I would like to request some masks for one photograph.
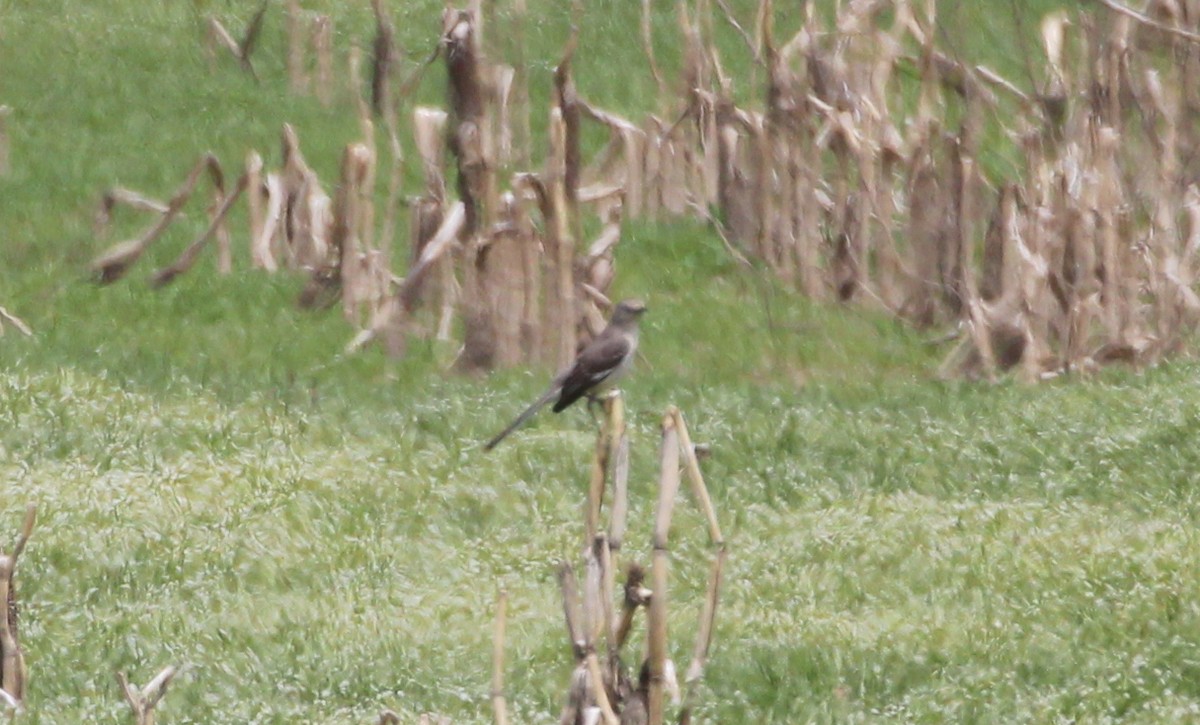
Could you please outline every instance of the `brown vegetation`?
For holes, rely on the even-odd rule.
[[[294,129],[284,128],[283,171],[263,173],[261,158],[252,153],[245,170],[253,264],[266,269],[300,269],[311,277],[300,304],[319,308],[341,297],[345,317],[358,329],[350,350],[379,339],[391,355],[402,355],[407,334],[464,335],[456,367],[468,372],[524,363],[566,364],[602,321],[623,219],[691,215],[711,221],[737,259],[756,258],[804,295],[880,308],[916,326],[953,325],[961,331],[942,372],[991,379],[1010,369],[1028,380],[1117,361],[1147,365],[1180,348],[1200,317],[1200,297],[1193,291],[1200,237],[1199,189],[1193,182],[1200,141],[1188,120],[1199,105],[1200,58],[1191,3],[1163,0],[1146,15],[1109,0],[1105,9],[1068,22],[1065,13],[1051,14],[1039,26],[1047,62],[1028,92],[986,67],[964,63],[938,45],[936,3],[872,0],[844,3],[827,28],[808,5],[802,29],[781,43],[774,35],[772,2],[763,0],[749,31],[722,1],[716,5],[763,70],[762,109],[738,106],[712,40],[715,9],[707,3],[677,5],[685,51],[680,95],[672,102],[662,68],[646,41],[649,68],[663,90],[663,114],[636,122],[590,105],[576,89],[571,72],[577,37],[570,37],[555,71],[543,170],[508,172],[512,162],[529,158],[527,61],[519,51],[511,68],[488,57],[480,2],[444,14],[439,44],[419,68],[397,83],[394,31],[381,3],[374,3],[376,26],[368,101],[354,50],[349,75],[363,138],[348,149],[337,190],[329,194],[303,160]],[[210,235],[218,238],[218,270],[232,266],[223,219],[237,193],[225,197],[220,164],[206,155],[167,205],[122,188],[106,193],[96,223],[100,234],[117,203],[156,213],[160,218],[142,237],[112,248],[92,264],[101,282],[120,278],[178,214],[205,166],[216,184],[211,228],[154,281],[163,284],[189,267]],[[441,56],[446,64],[449,112],[417,108],[412,125],[425,179],[424,191],[409,202],[410,267],[407,279],[393,278],[391,245],[402,196],[401,108],[428,66]],[[333,76],[328,18],[307,16],[295,0],[287,2],[288,71],[294,91],[309,92],[313,49],[320,96],[327,101]],[[372,111],[383,118],[391,160],[386,205],[377,231],[373,204],[377,159]],[[986,173],[979,160],[985,145],[1004,135],[1017,141],[1019,161],[1009,179]],[[260,9],[240,42],[213,31],[246,67],[264,18]],[[611,139],[589,164],[580,156],[581,125],[603,125]],[[579,239],[585,214],[596,214],[604,229],[589,246]],[[519,39],[525,15],[518,5],[510,28]],[[649,5],[643,2],[643,40],[649,37]],[[904,96],[916,84],[915,104]]]
[[[19,636],[19,612],[18,601],[14,580],[16,565],[32,533],[36,520],[36,507],[31,503],[27,508],[22,526],[10,555],[0,552],[0,603],[4,608],[4,612],[0,613],[0,710],[19,709],[25,697],[28,677]]]
[[[118,671],[117,678],[123,694],[134,716],[135,725],[155,725],[155,708],[166,693],[168,686],[177,673],[176,667],[167,666],[144,687],[139,690],[128,681],[124,673]]]
[[[567,632],[576,663],[559,723],[573,725],[599,720],[612,725],[661,724],[665,717],[667,693],[680,705],[680,722],[689,722],[696,698],[696,686],[707,662],[726,549],[683,417],[675,408],[669,409],[662,422],[659,491],[653,534],[649,589],[644,568],[632,561],[625,564],[626,581],[618,599],[614,574],[622,565],[620,559],[627,514],[628,439],[625,431],[623,400],[618,394],[604,401],[606,417],[598,436],[585,515],[584,574],[582,593],[573,567],[564,562],[558,570]],[[669,537],[673,510],[680,483],[680,458],[682,454],[694,501],[705,516],[714,553],[708,589],[698,625],[692,661],[686,673],[686,696],[681,699],[674,665],[667,657],[667,624]],[[633,660],[640,663],[635,677],[631,677],[622,656],[639,609],[647,609],[645,652]],[[599,527],[602,503],[611,479],[612,499],[608,532]]]
[[[1184,29],[1197,15],[1192,3],[1159,2],[1154,19],[1107,1],[1113,12],[1082,15],[1070,24],[1062,12],[1045,17],[1040,30],[1048,63],[1034,93],[1027,93],[986,67],[967,65],[937,47],[936,5],[867,0],[842,4],[830,28],[821,25],[811,7],[802,30],[782,44],[773,37],[771,2],[762,2],[753,39],[721,4],[766,70],[763,111],[738,107],[706,30],[712,23],[681,5],[680,24],[687,43],[685,116],[661,132],[644,131],[643,166],[622,177],[630,214],[694,213],[711,220],[703,207],[713,203],[723,212],[718,231],[802,293],[818,299],[839,299],[881,308],[915,325],[960,324],[966,331],[942,370],[991,379],[1011,368],[1028,380],[1120,360],[1147,365],[1178,349],[1200,316],[1200,299],[1193,290],[1199,222],[1195,162],[1200,147],[1190,119],[1200,102],[1195,89],[1200,66],[1196,37]],[[1021,157],[1013,179],[989,179],[978,161],[989,133],[1017,139]],[[919,77],[919,98],[910,111],[903,99],[906,74]],[[643,129],[663,129],[664,122],[653,116]]]

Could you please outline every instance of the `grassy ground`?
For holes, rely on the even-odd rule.
[[[508,673],[515,722],[553,722],[571,663],[559,619],[553,564],[575,554],[591,427],[583,410],[544,418],[487,457],[477,447],[535,392],[545,373],[514,370],[476,381],[441,373],[448,351],[417,342],[409,358],[390,369],[376,353],[341,360],[348,329],[337,315],[302,315],[290,306],[300,282],[243,271],[218,279],[207,264],[160,293],[133,279],[100,290],[83,282],[83,265],[104,244],[88,231],[96,194],[115,182],[165,195],[199,151],[212,148],[232,167],[250,147],[270,152],[282,121],[295,122],[310,161],[327,178],[355,126],[345,106],[327,111],[284,90],[278,8],[274,8],[257,59],[264,82],[257,86],[228,62],[210,75],[195,40],[195,12],[186,4],[0,2],[0,102],[13,105],[13,174],[0,182],[0,302],[29,321],[38,336],[0,338],[0,534],[15,531],[24,501],[39,500],[43,516],[20,570],[24,640],[32,679],[26,723],[95,722],[125,717],[112,673],[120,668],[142,683],[168,662],[185,667],[165,705],[162,722],[370,722],[379,708],[442,712],[461,722],[487,721],[489,630],[495,589],[511,591]],[[647,557],[657,417],[669,402],[687,411],[695,437],[714,446],[707,472],[732,551],[701,715],[711,722],[1180,722],[1200,712],[1200,544],[1196,536],[1199,404],[1193,363],[1030,388],[939,383],[929,373],[941,355],[910,331],[861,311],[812,307],[735,268],[714,238],[695,225],[631,225],[621,250],[620,292],[649,296],[645,357],[626,390],[634,429],[632,554]],[[637,3],[591,1],[580,54],[580,90],[602,105],[633,112],[654,95],[629,32]],[[686,503],[678,509],[673,576],[675,660],[685,663],[706,573],[707,550],[699,517]],[[974,15],[963,2],[946,19],[962,50],[1020,79],[1022,50],[1003,11]],[[566,26],[565,13],[547,4],[529,28],[528,52],[545,82]],[[398,26],[414,59],[426,51],[440,2],[397,6]],[[339,46],[368,38],[368,15],[358,7],[337,10]],[[194,211],[152,256],[163,262],[204,222]],[[657,22],[665,64],[672,59],[671,11],[664,3]],[[244,21],[248,5],[212,1],[207,10]],[[422,98],[439,97],[437,71]],[[139,228],[127,214],[117,235]]]

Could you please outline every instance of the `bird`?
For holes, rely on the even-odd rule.
[[[484,445],[484,450],[489,451],[557,396],[551,411],[557,414],[584,396],[592,399],[611,388],[631,367],[637,349],[639,336],[638,321],[647,309],[642,300],[628,299],[618,303],[606,328],[580,351],[573,363],[554,377],[546,391],[502,431]]]

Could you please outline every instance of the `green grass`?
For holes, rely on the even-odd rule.
[[[365,405],[270,391],[230,402],[188,383],[154,395],[101,375],[68,370],[4,374],[2,436],[10,529],[20,500],[40,499],[44,517],[21,569],[34,722],[110,720],[123,708],[110,681],[114,668],[148,675],[165,661],[185,664],[185,676],[167,701],[169,717],[199,722],[366,720],[380,706],[444,712],[464,721],[486,720],[487,630],[494,588],[511,591],[510,693],[520,721],[545,722],[556,707],[570,660],[560,630],[552,564],[573,552],[590,439],[582,412],[535,426],[488,458],[478,454],[478,440],[501,424],[527,385],[489,388],[444,381]],[[635,428],[633,550],[645,558],[652,494],[655,410],[668,398],[686,401],[696,436],[714,445],[709,478],[732,550],[703,711],[714,721],[839,719],[1009,722],[1137,717],[1166,722],[1200,705],[1194,644],[1200,633],[1196,494],[1192,486],[1200,401],[1178,395],[1195,372],[1183,367],[1102,383],[988,390],[916,383],[845,393],[839,386],[782,393],[740,384],[675,396],[644,377],[630,392]],[[706,548],[699,516],[685,504],[675,527],[676,660],[684,662],[703,583]]]
[[[214,149],[230,169],[253,147],[275,160],[279,125],[294,122],[309,161],[330,180],[340,147],[357,133],[345,99],[331,111],[285,92],[278,8],[273,8],[256,61],[265,82],[256,85],[225,60],[210,75],[198,46],[190,4],[0,2],[0,103],[12,104],[13,174],[0,181],[0,302],[32,324],[36,338],[0,337],[0,546],[14,533],[25,501],[41,503],[40,524],[19,569],[24,644],[31,672],[28,724],[125,720],[112,672],[123,669],[141,684],[168,662],[184,667],[163,708],[161,723],[371,722],[380,708],[449,714],[458,722],[488,722],[490,624],[495,590],[511,591],[507,684],[515,722],[555,722],[570,667],[553,572],[556,561],[576,554],[592,427],[584,410],[543,417],[486,457],[478,446],[539,389],[546,372],[517,370],[469,380],[444,372],[452,351],[415,341],[406,360],[389,365],[377,351],[343,359],[349,329],[336,313],[311,315],[291,307],[301,280],[244,270],[218,278],[209,259],[165,291],[149,291],[143,275],[172,256],[204,222],[194,208],[125,282],[101,289],[84,282],[86,261],[112,241],[91,239],[90,220],[98,192],[116,182],[165,197],[201,150]],[[984,387],[932,379],[941,354],[916,333],[867,311],[809,305],[731,263],[720,242],[697,224],[629,224],[619,255],[619,293],[649,297],[643,359],[626,389],[634,440],[631,556],[647,560],[659,415],[672,402],[685,409],[695,438],[714,448],[706,472],[731,551],[700,715],[705,722],[1183,722],[1200,712],[1200,543],[1197,538],[1200,407],[1196,364],[1184,361],[1142,374],[1116,369],[1092,380]],[[594,102],[632,115],[655,103],[632,32],[638,3],[590,2],[579,57],[579,89]],[[708,571],[703,521],[684,498],[673,530],[673,658],[685,666]],[[960,52],[1021,80],[1024,48],[1011,31],[1011,14],[959,3],[943,19]],[[543,97],[568,21],[558,3],[536,3],[527,47]],[[428,47],[441,2],[393,8],[411,65]],[[369,38],[367,4],[336,9],[338,47]],[[665,67],[678,60],[669,3],[658,3],[655,38]],[[208,10],[241,24],[252,4],[209,1]],[[721,31],[729,67],[749,72],[734,35]],[[433,68],[420,100],[438,102],[441,69]],[[134,233],[144,221],[123,213],[112,239]]]

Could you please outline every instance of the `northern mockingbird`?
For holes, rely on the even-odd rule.
[[[579,353],[572,365],[557,375],[543,395],[523,412],[508,426],[485,445],[484,450],[490,450],[529,419],[556,396],[559,396],[551,411],[558,413],[584,396],[591,398],[611,388],[631,367],[638,344],[638,320],[647,309],[640,300],[623,300],[616,307],[608,326]]]

